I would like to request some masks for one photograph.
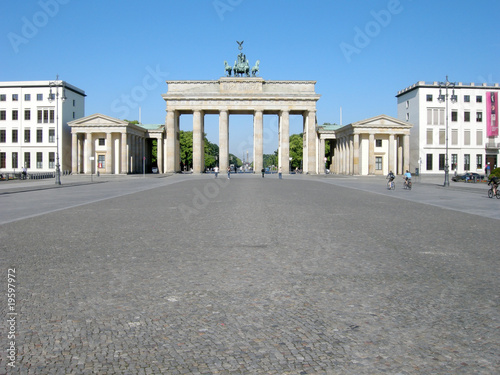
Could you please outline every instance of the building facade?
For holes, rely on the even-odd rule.
[[[451,173],[477,172],[484,175],[486,165],[493,169],[499,166],[499,158],[500,142],[498,127],[497,101],[500,88],[498,83],[492,85],[471,83],[467,84],[459,82],[452,87],[448,86],[448,113],[446,113],[446,91],[444,86],[440,87],[439,82],[419,82],[398,92],[397,96],[398,120],[413,124],[411,131],[410,151],[410,167],[412,172],[418,168],[421,173],[428,174],[444,173],[446,161],[446,141],[448,137],[448,163]],[[448,127],[446,119],[448,115]]]
[[[160,173],[164,172],[165,129],[163,125],[149,126],[139,125],[100,114],[95,114],[72,121],[68,124],[71,129],[72,147],[72,158],[71,173],[76,174],[126,174],[151,172],[153,166],[157,167]],[[157,147],[156,159],[153,164],[152,155],[153,139]]]
[[[85,96],[84,91],[63,81],[56,81],[40,81],[0,82],[0,169],[5,172],[18,172],[25,167],[28,172],[55,172],[58,153],[61,171],[71,171],[71,136],[68,122],[84,116]]]
[[[387,175],[390,170],[397,174],[402,174],[409,168],[410,152],[410,134],[411,124],[396,119],[386,115],[381,115],[363,120],[343,126],[335,125],[325,125],[317,127],[319,146],[318,160],[321,164],[326,159],[330,160],[329,170],[335,174],[358,175]],[[330,142],[330,158],[325,157],[325,142]]]

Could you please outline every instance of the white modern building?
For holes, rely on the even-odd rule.
[[[412,173],[418,168],[422,174],[444,173],[446,161],[446,142],[448,137],[448,162],[451,173],[475,172],[484,174],[487,163],[493,169],[499,166],[500,139],[498,129],[497,101],[500,88],[498,83],[492,85],[456,82],[452,85],[448,85],[448,98],[446,102],[446,83],[420,81],[415,84],[400,91],[396,95],[398,103],[398,119],[413,125],[410,138],[410,168]],[[448,127],[446,117],[446,108],[448,108]]]
[[[0,82],[0,173],[20,172],[26,166],[28,173],[45,172],[55,172],[57,160],[57,147],[59,147],[59,160],[61,172],[71,171],[71,155],[72,140],[71,131],[67,122],[83,117],[85,108],[85,91],[60,80],[53,81],[36,81]]]

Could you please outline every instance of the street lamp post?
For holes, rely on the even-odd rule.
[[[58,74],[56,77],[56,81],[50,82],[49,83],[50,90],[48,99],[51,104],[55,99],[56,103],[56,166],[55,185],[61,185],[61,173],[59,159],[59,115],[58,106],[59,98],[63,103],[66,99],[64,86],[64,82],[58,80]],[[62,87],[62,93],[61,98],[59,95],[59,87]],[[55,89],[55,98],[52,90],[53,86]]]
[[[446,77],[446,82],[439,82],[439,89],[440,87],[438,99],[441,102],[445,101],[446,104],[445,109],[446,113],[445,138],[445,149],[446,147],[445,156],[445,174],[444,187],[449,187],[449,170],[448,147],[448,89],[450,88],[452,89],[451,102],[457,102],[457,97],[455,94],[455,83],[449,82],[447,75]],[[442,88],[445,88],[445,95],[442,95]]]

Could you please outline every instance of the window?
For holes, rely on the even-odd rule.
[[[18,110],[12,110],[12,120],[18,120]]]
[[[470,122],[470,111],[464,111],[464,122]]]
[[[30,120],[31,118],[31,113],[30,109],[25,109],[24,114],[24,120]]]
[[[41,152],[37,152],[36,168],[38,169],[42,169],[43,167],[43,153]]]
[[[12,101],[18,101],[18,94],[12,94]]]
[[[382,147],[382,140],[380,139],[376,139],[375,142],[376,147]]]
[[[476,157],[476,168],[478,169],[482,169],[482,154],[477,154]]]
[[[426,154],[426,170],[432,170],[433,168],[433,155],[431,154]]]
[[[458,119],[458,114],[456,110],[454,110],[453,112],[452,110],[451,117],[451,121],[456,122]]]
[[[478,146],[482,146],[483,138],[483,134],[482,130],[477,130],[476,133],[476,145]]]
[[[6,101],[6,95],[4,94],[0,94],[0,101]]]
[[[6,143],[6,129],[0,129],[0,143]]]
[[[29,94],[25,94],[24,96],[24,100],[26,101],[30,101],[31,99],[31,95]]]
[[[0,110],[0,120],[6,120],[6,111],[4,110]]]
[[[53,93],[49,93],[48,98],[49,101],[54,101],[55,99],[55,94]]]
[[[428,129],[427,131],[426,144],[428,145],[432,145],[433,143],[433,131],[432,129]]]
[[[445,168],[445,154],[439,154],[439,170],[444,170]]]
[[[51,169],[55,168],[55,153],[53,152],[49,152],[49,168]]]
[[[25,152],[24,155],[24,166],[27,168],[31,168],[31,163],[30,152]]]
[[[105,155],[98,155],[98,168],[105,168]]]
[[[375,169],[378,170],[382,170],[382,158],[381,156],[377,156],[376,158],[375,156]]]
[[[470,103],[470,95],[464,95],[464,102],[468,103],[469,101]]]
[[[476,122],[482,122],[482,112],[476,112]]]
[[[6,168],[6,153],[4,152],[0,152],[0,168]]]
[[[441,130],[443,129],[439,130],[439,143],[440,145],[444,145],[445,143],[445,130]]]
[[[452,139],[451,144],[454,145],[458,145],[458,131],[457,129],[453,129],[452,132]]]
[[[43,141],[43,129],[39,129],[41,128],[37,129],[37,143],[42,143]]]
[[[98,142],[99,146],[104,146],[105,144],[105,138],[99,138]]]
[[[428,102],[432,102],[433,98],[434,97],[430,94],[427,94],[426,97],[426,101]]]
[[[77,106],[76,105],[76,100],[73,99],[72,103],[73,101],[73,107]]]
[[[37,94],[37,101],[43,101],[43,94]]]
[[[18,152],[12,152],[12,168],[18,168]]]
[[[470,130],[464,130],[464,145],[469,146],[470,144]]]
[[[43,109],[39,109],[37,112],[37,122],[40,123],[54,123],[54,110]]]
[[[410,117],[410,114],[408,113],[406,113],[406,121],[409,121]]]
[[[49,143],[54,143],[55,141],[55,130],[54,128],[50,128],[49,131]]]
[[[410,103],[407,99],[406,104],[406,109],[408,109],[410,104]]]
[[[466,171],[470,170],[470,154],[464,154],[464,170]]]
[[[18,129],[13,129],[12,132],[12,143],[17,143],[18,141]]]
[[[458,155],[456,154],[452,154],[451,157],[451,168],[452,170],[456,170],[457,169],[458,161]]]
[[[30,129],[25,129],[24,134],[24,142],[26,143],[30,143]]]
[[[482,96],[476,96],[476,102],[478,103],[482,103]]]

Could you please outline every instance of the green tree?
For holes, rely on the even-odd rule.
[[[273,166],[278,166],[278,151],[276,151],[272,154],[264,154],[263,157],[263,167],[266,168]]]
[[[180,151],[181,169],[185,169],[188,170],[192,167],[193,163],[193,131],[186,131],[180,130],[179,135],[180,147]]]
[[[300,169],[303,158],[303,133],[298,134],[294,134],[290,136],[289,141],[289,155],[292,159],[291,166],[292,170],[296,169],[296,168]]]
[[[204,137],[205,143],[204,142],[205,162],[205,168],[214,168],[217,164],[217,160],[219,152],[219,148],[217,144],[211,143],[207,138],[205,133]]]

